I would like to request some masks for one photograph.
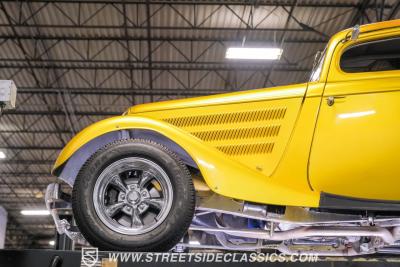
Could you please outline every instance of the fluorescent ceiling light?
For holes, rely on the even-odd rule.
[[[6,154],[2,151],[0,151],[0,159],[5,159],[6,158]]]
[[[52,246],[56,245],[55,244],[55,242],[56,241],[53,240],[49,241],[49,245]]]
[[[39,216],[50,215],[50,212],[47,210],[21,210],[21,214],[23,215],[30,216]]]
[[[275,60],[280,59],[280,58],[282,54],[282,49],[278,48],[255,48],[235,47],[231,47],[227,49],[226,54],[226,58],[231,59],[240,59],[261,60]]]

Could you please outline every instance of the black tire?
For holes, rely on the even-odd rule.
[[[73,188],[72,199],[72,206],[77,225],[83,235],[90,244],[97,247],[102,250],[133,251],[167,251],[177,244],[187,231],[193,217],[195,206],[195,192],[190,173],[187,168],[177,156],[162,145],[146,140],[139,140],[129,139],[117,141],[106,146],[95,153],[84,165],[81,169],[77,177]],[[145,158],[158,164],[167,174],[172,185],[173,191],[172,206],[165,220],[158,226],[149,232],[138,235],[127,235],[116,232],[112,230],[103,223],[98,216],[94,207],[93,200],[93,192],[96,181],[102,171],[113,162],[132,156]]]

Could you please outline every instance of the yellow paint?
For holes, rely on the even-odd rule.
[[[169,109],[144,113],[140,115],[156,120],[166,121],[198,139],[203,141],[204,145],[218,149],[224,152],[233,159],[265,175],[270,176],[276,167],[283,154],[291,134],[301,106],[306,89],[306,84],[299,86],[299,96],[291,98],[275,100],[268,100],[258,101],[235,103],[226,103],[223,105],[208,105],[188,107],[184,109]],[[250,150],[246,154],[246,148]]]
[[[350,41],[338,44],[333,56],[324,93],[311,155],[310,166],[310,181],[314,190],[332,193],[340,195],[371,199],[394,200],[399,200],[400,170],[398,157],[400,149],[400,71],[384,71],[365,73],[345,73],[340,68],[340,57],[346,49],[356,44],[400,36],[399,21],[390,22],[391,28],[379,30],[375,24],[373,32],[361,33],[357,41]],[[336,99],[334,106],[328,106],[326,100],[330,96],[341,97]]]
[[[232,104],[239,103],[257,102],[265,100],[274,100],[287,98],[300,97],[304,96],[304,88],[305,84],[298,84],[300,85],[283,86],[272,88],[265,88],[261,89],[238,92],[192,98],[167,101],[137,105],[130,108],[128,112],[130,114],[139,114],[148,112],[168,110],[189,108],[198,107],[207,107],[211,106]]]
[[[347,47],[365,41],[399,35],[400,20],[362,26],[359,40],[348,40],[351,29],[338,33],[329,42],[319,81],[303,84],[261,89],[249,91],[139,105],[130,108],[124,115],[104,120],[90,126],[73,138],[60,154],[54,168],[61,166],[81,147],[92,139],[108,132],[126,129],[146,129],[158,132],[169,138],[184,148],[197,164],[207,185],[215,192],[225,196],[254,202],[284,205],[318,207],[320,191],[354,197],[400,200],[399,187],[400,168],[396,168],[397,151],[400,151],[399,132],[400,104],[400,75],[398,71],[363,74],[346,74],[339,70],[339,57]],[[325,99],[330,96],[346,96],[337,100],[333,106],[328,106]]]

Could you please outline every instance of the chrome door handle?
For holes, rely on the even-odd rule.
[[[330,106],[334,105],[335,101],[335,99],[341,99],[346,97],[344,96],[329,96],[327,99],[327,105]]]

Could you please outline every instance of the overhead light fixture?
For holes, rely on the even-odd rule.
[[[6,158],[6,154],[2,151],[0,151],[0,159],[5,159]]]
[[[53,240],[49,241],[49,245],[52,246],[56,245],[55,244],[55,242],[56,241]]]
[[[50,212],[47,210],[21,210],[21,214],[23,215],[30,216],[41,216],[50,215]]]
[[[283,50],[279,48],[259,48],[239,47],[231,47],[227,49],[225,57],[229,59],[239,59],[260,60],[277,60],[281,57]]]

